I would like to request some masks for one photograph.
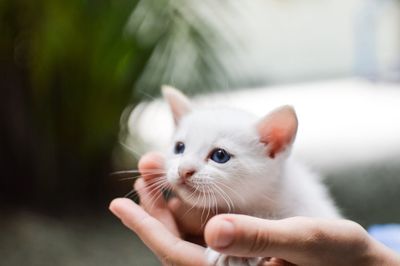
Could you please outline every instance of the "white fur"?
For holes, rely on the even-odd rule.
[[[200,201],[197,197],[187,198],[191,193],[177,185],[179,177],[177,169],[181,166],[193,166],[197,170],[192,179],[197,179],[201,182],[218,182],[220,188],[227,194],[234,204],[232,212],[252,215],[264,218],[282,218],[296,216],[339,217],[338,213],[326,191],[325,187],[320,183],[318,176],[311,172],[299,163],[288,158],[289,149],[272,159],[265,155],[266,146],[260,142],[256,129],[257,118],[245,112],[233,109],[223,108],[193,110],[180,121],[167,155],[166,165],[167,171],[167,178],[181,198],[198,207],[213,207],[215,202]],[[234,155],[229,161],[223,164],[219,164],[207,158],[208,154],[215,147],[223,148]],[[214,190],[217,201],[218,208],[223,211],[227,211],[228,206],[225,200]],[[177,141],[185,142],[185,150],[183,154],[173,154],[173,147]],[[210,185],[208,189],[214,189]]]
[[[276,219],[285,218],[293,216],[308,216],[332,218],[336,218],[340,216],[325,188],[321,183],[317,175],[311,172],[303,166],[289,158],[290,146],[271,159],[267,154],[267,145],[261,143],[256,127],[258,120],[255,116],[239,110],[226,108],[202,108],[193,109],[178,121],[176,130],[166,158],[167,179],[181,199],[198,208],[215,209],[219,212],[228,212],[245,214],[263,218]],[[180,184],[178,170],[181,166],[193,168],[197,171],[188,181],[191,186],[196,187],[197,191],[189,190],[184,186]],[[234,156],[224,164],[217,163],[208,158],[209,152],[215,148],[223,148]],[[208,256],[211,265],[237,265],[237,261],[230,263],[234,259],[224,256],[217,258],[215,252],[208,250]],[[177,141],[185,143],[185,151],[181,154],[173,154],[174,146]]]

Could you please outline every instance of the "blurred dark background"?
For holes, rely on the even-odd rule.
[[[119,117],[126,106],[139,100],[132,91],[133,85],[142,71],[155,44],[140,45],[134,36],[122,36],[123,27],[135,4],[133,1],[73,1],[2,1],[0,10],[1,14],[1,71],[2,75],[1,88],[1,132],[0,169],[2,177],[0,186],[2,203],[7,206],[15,205],[57,212],[66,208],[78,208],[99,207],[105,204],[113,192],[113,184],[109,182],[107,173],[111,172],[110,157],[117,140],[119,127]]]
[[[114,170],[135,169],[138,155],[130,151],[137,149],[123,143],[129,130],[127,123],[131,111],[142,101],[149,101],[159,96],[159,89],[162,84],[173,84],[190,95],[241,88],[360,76],[372,80],[398,81],[399,39],[391,33],[398,31],[398,4],[394,1],[370,1],[367,5],[358,0],[351,4],[327,2],[324,6],[319,3],[300,4],[289,1],[265,3],[244,1],[241,5],[233,1],[125,0],[1,0],[0,5],[0,177],[0,265],[148,265],[157,265],[156,260],[138,240],[118,223],[107,210],[108,204],[112,198],[123,196],[131,190],[132,181],[123,181],[109,174]],[[364,219],[369,208],[354,208],[353,217],[359,218],[365,225],[380,221]],[[350,208],[354,200],[351,191],[339,198],[339,202]],[[329,183],[334,191],[343,193],[342,184],[331,178]],[[286,24],[286,18],[297,12],[300,23]],[[316,41],[318,46],[313,55],[303,57]],[[398,167],[392,167],[390,176],[398,180]],[[390,222],[394,210],[381,213]],[[338,16],[326,17],[324,12],[332,12]],[[380,11],[371,15],[370,11],[378,6]],[[379,22],[388,11],[389,19]],[[352,26],[344,25],[340,15]],[[295,47],[288,45],[297,39]],[[274,28],[268,21],[276,22]],[[350,40],[340,38],[350,35]]]

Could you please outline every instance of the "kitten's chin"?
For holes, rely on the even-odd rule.
[[[191,204],[191,205],[195,205],[196,199],[200,199],[201,197],[205,195],[206,194],[192,186],[185,184],[177,184],[175,185],[174,186],[174,190],[181,198],[183,200]],[[191,201],[194,200],[194,202]]]
[[[198,193],[197,189],[194,187],[185,183],[178,183],[180,184],[175,184],[175,188],[178,192],[187,193],[185,194],[189,193],[191,194],[194,193]]]

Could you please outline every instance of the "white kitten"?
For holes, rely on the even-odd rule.
[[[176,126],[172,144],[166,158],[167,179],[181,199],[195,207],[222,212],[240,213],[263,218],[276,219],[294,216],[310,216],[332,218],[340,217],[338,212],[323,185],[319,182],[318,177],[296,162],[289,158],[290,149],[296,135],[298,123],[294,109],[289,106],[284,106],[259,119],[243,111],[227,108],[216,107],[210,108],[195,108],[183,94],[175,89],[165,86],[162,91],[171,109]],[[211,265],[258,265],[258,259],[254,258],[245,260],[224,256],[208,248],[206,255]]]

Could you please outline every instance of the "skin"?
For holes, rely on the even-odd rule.
[[[245,257],[262,257],[266,258],[262,265],[302,265],[306,266],[321,265],[358,265],[371,266],[400,265],[400,257],[394,252],[371,238],[359,224],[348,220],[333,220],[314,218],[296,217],[279,220],[268,220],[242,215],[227,214],[217,215],[210,219],[203,230],[199,218],[202,213],[195,210],[186,213],[191,208],[176,198],[166,202],[161,195],[159,190],[151,190],[152,181],[159,176],[146,174],[135,183],[135,188],[138,192],[141,200],[141,207],[128,199],[120,198],[113,200],[110,205],[110,210],[149,247],[164,265],[201,266],[207,265],[204,254],[205,250],[204,244],[222,253],[234,256]],[[139,170],[143,173],[163,169],[163,158],[158,153],[151,153],[144,156],[139,163]]]

